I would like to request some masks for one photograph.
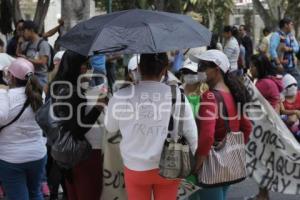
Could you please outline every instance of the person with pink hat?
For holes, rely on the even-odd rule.
[[[0,177],[8,198],[12,200],[30,200],[28,199],[42,200],[43,196],[41,190],[41,185],[43,173],[46,162],[46,152],[45,139],[43,138],[42,131],[35,120],[35,112],[40,108],[43,103],[42,94],[43,90],[34,74],[34,67],[32,63],[25,59],[21,58],[17,58],[7,67],[6,79],[10,89],[5,89],[3,84],[0,85]]]

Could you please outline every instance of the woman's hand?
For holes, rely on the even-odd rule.
[[[300,110],[295,110],[294,113],[295,111],[295,115],[297,115],[297,116],[300,120]]]
[[[198,174],[201,169],[204,162],[206,158],[206,156],[196,156],[196,163],[194,171],[194,174]]]
[[[98,98],[97,102],[96,107],[99,111],[103,111],[104,107],[107,105],[109,100],[108,97],[105,97],[100,95]]]

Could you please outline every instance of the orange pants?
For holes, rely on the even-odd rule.
[[[155,200],[177,200],[177,193],[180,182],[180,180],[169,180],[164,178],[159,175],[159,170],[157,169],[146,171],[135,171],[125,168],[125,181],[126,189],[128,197],[128,200],[151,200],[152,192]]]

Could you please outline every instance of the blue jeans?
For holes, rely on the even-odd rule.
[[[40,85],[44,88],[47,84],[48,82],[48,76],[46,72],[45,73],[39,72],[37,72],[34,74],[38,80]]]
[[[220,186],[222,187],[206,188],[201,189],[195,193],[190,197],[189,196],[189,200],[226,200],[227,198],[227,192],[229,188],[229,186]]]
[[[10,163],[0,160],[0,179],[6,193],[8,200],[44,200],[43,195],[41,191],[41,186],[43,175],[44,169],[46,164],[47,156],[39,160],[25,163],[16,164]]]

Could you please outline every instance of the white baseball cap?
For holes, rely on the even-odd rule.
[[[182,66],[181,70],[183,69],[187,69],[192,71],[193,72],[197,73],[198,69],[198,64],[192,61],[188,58],[188,60],[187,58],[183,64],[183,68]]]
[[[135,55],[129,60],[128,65],[128,70],[132,70],[130,71],[136,70],[140,61],[140,55]]]
[[[4,68],[10,65],[11,65],[11,63],[16,59],[12,57],[6,53],[0,53],[0,71],[3,71]]]
[[[229,71],[230,67],[230,63],[227,57],[222,51],[218,50],[209,50],[200,54],[194,55],[196,54],[191,54],[189,57],[191,61],[198,63],[201,61],[208,61],[213,62],[225,73],[227,73]]]
[[[289,74],[285,74],[283,77],[282,82],[283,80],[283,87],[286,88],[291,85],[296,84],[297,86],[297,81],[293,76]]]

